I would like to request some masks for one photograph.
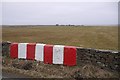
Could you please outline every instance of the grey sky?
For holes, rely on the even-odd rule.
[[[78,24],[89,25],[117,25],[118,23],[118,3],[116,2],[4,2],[2,5],[2,21],[3,25],[15,24],[20,25],[18,24],[25,25],[23,24],[30,25],[42,25],[57,24],[55,23],[62,24],[75,24],[80,25]]]

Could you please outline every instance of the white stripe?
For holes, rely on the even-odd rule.
[[[64,46],[60,45],[54,45],[53,50],[53,64],[63,64],[64,52]]]
[[[19,43],[18,46],[18,58],[22,58],[26,59],[27,49],[27,44],[29,43]]]
[[[36,44],[35,55],[35,59],[39,61],[43,61],[44,59],[44,45],[46,44]]]

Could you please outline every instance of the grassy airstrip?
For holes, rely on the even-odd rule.
[[[56,26],[50,27],[45,26],[43,27],[3,27],[2,30],[2,39],[3,41],[20,42],[36,42],[50,44],[55,44],[68,45],[81,47],[90,48],[105,49],[114,50],[118,50],[118,28],[116,27],[102,27],[98,26],[94,27],[85,26],[79,27],[81,26],[76,27],[68,26],[67,27],[61,26]]]

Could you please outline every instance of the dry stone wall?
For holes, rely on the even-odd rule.
[[[108,50],[100,50],[87,48],[77,47],[77,60],[76,58],[77,62],[77,66],[79,66],[86,63],[91,63],[95,65],[99,65],[102,69],[103,68],[119,71],[120,70],[119,66],[120,68],[120,52]],[[11,43],[9,42],[2,42],[2,56],[8,56],[9,58],[9,52],[10,52],[9,48]]]
[[[98,65],[102,67],[103,68],[108,68],[112,70],[117,70],[117,72],[120,68],[119,69],[120,63],[120,53],[116,51],[106,50],[101,50],[93,49],[81,48],[77,48],[77,65],[81,65],[81,63],[90,63]]]

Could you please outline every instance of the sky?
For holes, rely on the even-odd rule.
[[[0,0],[3,2],[119,2],[119,0]]]
[[[117,25],[118,23],[118,3],[116,2],[26,2],[11,2],[6,1],[2,2],[2,24],[5,25],[53,25],[58,24],[65,25],[69,24],[78,25]]]

